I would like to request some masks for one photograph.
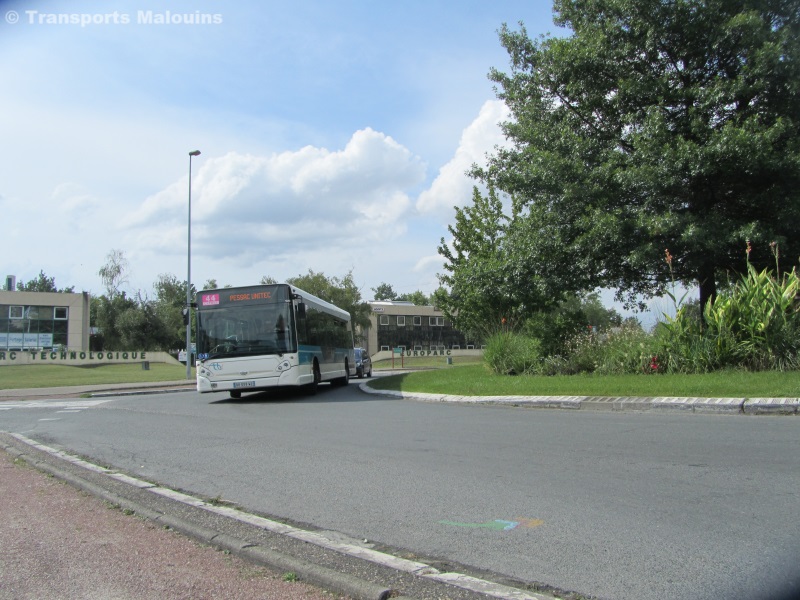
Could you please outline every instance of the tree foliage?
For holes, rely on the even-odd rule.
[[[99,350],[127,350],[134,349],[149,350],[149,347],[136,348],[126,346],[127,335],[123,324],[123,314],[130,311],[134,311],[139,307],[134,299],[128,298],[125,292],[121,292],[110,297],[105,295],[92,298],[90,311],[92,324],[99,332],[95,343]]]
[[[142,309],[152,310],[155,318],[160,320],[166,333],[163,342],[170,348],[183,348],[185,344],[186,325],[183,319],[183,311],[186,306],[186,280],[179,280],[174,274],[161,274],[153,286],[155,294],[155,300],[151,303],[141,303]],[[196,296],[196,287],[192,284],[190,296],[193,300]],[[189,323],[193,323],[191,317]]]
[[[422,306],[429,305],[431,301],[430,297],[420,290],[415,291],[410,293],[398,294],[390,284],[383,282],[375,288],[371,288],[374,294],[374,300],[379,301],[397,301],[410,302],[418,306]]]
[[[120,294],[122,285],[127,282],[127,276],[129,265],[123,251],[114,249],[108,253],[106,264],[101,267],[98,273],[105,288],[107,297],[112,298]]]
[[[421,290],[417,290],[410,293],[405,293],[397,296],[396,300],[406,302],[410,302],[416,306],[425,306],[430,305],[432,299],[421,291]]]
[[[387,283],[383,282],[375,288],[371,288],[374,294],[374,300],[379,301],[389,301],[397,299],[397,294],[394,290],[392,286]]]
[[[38,292],[74,293],[74,286],[67,287],[59,290],[55,284],[54,277],[49,277],[45,275],[44,271],[41,270],[37,278],[24,283],[21,281],[17,282],[17,291]]]
[[[569,37],[530,39],[523,25],[517,32],[503,25],[499,37],[511,60],[510,74],[493,69],[489,77],[498,85],[498,95],[509,107],[513,118],[502,126],[511,146],[497,149],[486,168],[473,167],[472,175],[509,196],[513,205],[509,221],[499,221],[491,203],[458,212],[455,229],[463,234],[463,219],[485,218],[499,252],[470,239],[467,247],[444,252],[450,266],[466,261],[474,264],[474,275],[462,281],[444,278],[459,298],[458,307],[476,302],[480,295],[502,287],[522,272],[560,283],[561,289],[578,292],[610,287],[629,305],[664,292],[672,277],[688,285],[698,284],[703,307],[729,273],[741,273],[741,249],[749,238],[760,249],[775,241],[793,261],[800,253],[800,3],[790,0],[554,0],[555,23],[573,30]],[[761,267],[770,259],[767,251],[750,259]],[[667,248],[675,258],[671,274],[663,258]]]
[[[475,187],[471,206],[456,208],[455,224],[447,227],[453,239],[451,248],[442,237],[438,250],[445,260],[444,273],[439,275],[440,282],[448,291],[438,290],[434,295],[435,304],[451,319],[457,328],[478,339],[486,338],[505,324],[519,324],[535,310],[542,310],[554,305],[561,297],[560,291],[547,289],[547,282],[536,269],[537,265],[525,259],[520,261],[521,253],[530,252],[525,244],[515,246],[516,232],[514,228],[515,221],[504,213],[502,203],[492,189],[485,197]]]

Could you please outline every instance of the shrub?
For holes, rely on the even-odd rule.
[[[647,333],[640,327],[623,326],[612,330],[601,340],[601,350],[597,362],[596,372],[602,374],[635,374],[639,373],[654,374],[664,372],[664,365],[652,335]]]
[[[534,372],[541,359],[541,345],[538,339],[511,332],[500,332],[490,337],[487,341],[483,356],[484,360],[491,370],[497,374],[518,375]]]

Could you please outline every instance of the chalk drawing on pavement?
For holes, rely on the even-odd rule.
[[[467,523],[443,520],[437,523],[452,526],[477,529],[480,528],[502,531],[509,531],[519,527],[528,528],[534,528],[544,523],[544,521],[539,519],[518,518],[518,520],[514,521],[498,519],[481,523]]]

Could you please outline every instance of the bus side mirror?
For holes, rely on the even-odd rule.
[[[306,316],[306,306],[304,303],[300,303],[298,304],[297,305],[297,316],[303,320]]]

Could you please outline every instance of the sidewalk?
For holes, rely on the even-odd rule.
[[[3,517],[0,523],[0,545],[3,549],[3,558],[0,562],[0,600],[98,599],[137,600],[263,599],[331,600],[331,594],[297,581],[283,581],[287,574],[275,572],[193,541],[168,529],[128,514],[35,469],[6,452],[0,452],[0,494]]]

